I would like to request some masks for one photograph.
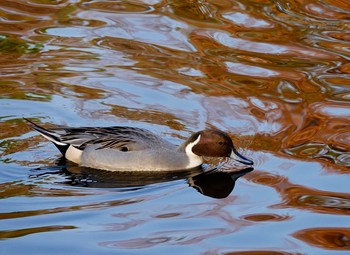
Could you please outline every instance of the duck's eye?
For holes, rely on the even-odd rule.
[[[219,143],[219,145],[223,145],[224,144],[221,140]]]
[[[121,147],[120,150],[120,151],[124,152],[127,152],[128,150],[128,148],[124,146],[125,147]]]

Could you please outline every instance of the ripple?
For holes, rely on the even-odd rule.
[[[144,54],[151,54],[148,52],[152,52],[151,48],[153,48],[151,46],[141,43],[139,43],[131,41],[131,42],[127,39],[119,38],[105,37],[101,37],[93,40],[92,41],[93,44],[98,46],[99,47],[108,49],[112,49],[116,51],[123,52],[131,54],[135,54],[138,52],[144,52]]]
[[[317,158],[330,160],[336,164],[343,166],[350,166],[350,153],[344,151],[349,151],[349,144],[345,143],[338,142],[336,139],[337,135],[334,135],[330,141],[329,145],[321,143],[308,143],[296,146],[293,146],[284,150],[285,153],[296,156],[302,158]]]
[[[348,86],[344,86],[344,84],[349,84],[350,80],[347,74],[343,75],[338,73],[337,74],[333,74],[321,75],[316,78],[315,81],[327,90],[329,92],[325,95],[335,103],[340,103],[349,102],[350,96],[350,89]],[[340,71],[344,73],[349,72],[344,69],[348,66],[344,65],[339,68],[339,72]],[[329,102],[325,105],[330,105],[331,103]]]
[[[223,15],[223,17],[229,20],[233,23],[247,28],[271,28],[275,27],[275,25],[267,20],[259,19],[252,17],[245,13],[237,12],[233,12],[235,13],[227,13]]]
[[[334,250],[350,250],[350,229],[346,228],[309,228],[311,229],[306,229],[298,231],[293,234],[294,237],[303,241],[313,246],[325,249]]]
[[[322,104],[320,103],[311,104],[310,107],[315,113],[315,114],[319,115],[323,117],[332,118],[350,118],[350,111],[348,106],[343,104],[337,103],[331,103],[323,102]]]
[[[288,216],[284,216],[276,214],[248,214],[250,215],[245,215],[241,217],[242,219],[255,222],[268,222],[272,221],[273,222],[289,220],[292,217]]]
[[[61,1],[61,3],[48,4],[44,3],[36,3],[33,1],[29,1],[17,2],[9,0],[1,0],[1,10],[7,12],[8,14],[4,16],[2,12],[1,18],[6,17],[11,17],[14,21],[19,19],[24,20],[33,20],[37,19],[48,20],[50,19],[49,14],[57,12],[57,9],[61,8],[65,5],[65,1]],[[49,2],[48,0],[44,2]]]
[[[343,153],[337,157],[336,158],[336,162],[341,165],[349,167],[350,165],[350,153]]]
[[[90,1],[81,5],[84,8],[88,9],[101,11],[105,12],[120,13],[145,13],[153,11],[154,9],[151,5],[128,1],[102,1],[99,0],[95,1]]]
[[[304,157],[310,158],[327,154],[328,150],[329,151],[326,145],[321,143],[306,143],[308,144],[303,144],[299,146],[295,146],[284,150],[287,154],[294,155],[296,156],[306,158]]]
[[[340,59],[337,55],[333,54],[320,50],[309,48],[291,45],[278,44],[274,43],[256,42],[239,38],[233,36],[228,33],[215,31],[205,30],[196,31],[197,34],[211,38],[223,45],[235,49],[242,50],[255,53],[272,54],[278,54],[278,56],[290,56],[309,59],[311,57],[313,60],[318,59]]]
[[[82,37],[86,37],[88,33],[86,29],[82,28],[72,27],[54,27],[50,28],[47,28],[39,30],[39,33],[56,36],[65,37],[75,37],[79,38]]]
[[[72,66],[66,66],[61,69],[63,70],[77,72],[101,72],[105,70],[97,67],[93,67],[85,66],[87,67],[81,66],[74,66],[70,65]]]
[[[330,4],[322,3],[307,3],[307,4],[299,2],[285,1],[278,0],[275,5],[272,6],[271,9],[267,9],[266,13],[274,19],[284,24],[291,26],[304,27],[309,27],[310,23],[316,26],[323,26],[324,30],[328,26],[341,26],[341,20],[347,20],[349,15],[344,12]],[[337,2],[336,0],[331,2]]]
[[[275,71],[269,70],[265,68],[255,66],[251,66],[239,63],[225,62],[226,65],[229,72],[237,74],[253,76],[258,77],[271,77],[278,76],[279,73]]]
[[[55,231],[70,230],[78,228],[74,226],[62,226],[56,225],[58,226],[48,226],[29,228],[25,229],[13,230],[0,231],[0,239],[17,238],[24,236],[30,235],[32,234],[36,234],[44,232],[50,232]]]
[[[104,247],[115,248],[120,248],[137,249],[146,248],[156,246],[156,245],[170,242],[172,239],[168,237],[156,237],[152,238],[148,237],[150,238],[137,238],[129,240],[121,241],[115,241],[103,242],[99,244]]]
[[[181,50],[187,52],[195,52],[196,50],[194,46],[189,41],[187,37],[187,32],[190,28],[186,23],[178,21],[169,17],[152,14],[148,14],[146,15],[142,14],[140,15],[135,15],[115,17],[108,17],[112,20],[116,22],[116,25],[110,26],[105,26],[94,30],[94,33],[102,37],[114,39],[125,39],[134,44],[140,42],[164,47],[176,50]]]
[[[98,244],[104,247],[115,248],[134,249],[138,249],[157,246],[161,244],[176,245],[185,245],[199,243],[209,237],[228,232],[228,230],[221,228],[216,228],[208,229],[202,228],[204,229],[188,229],[169,231],[163,231],[159,232],[151,233],[149,237],[139,238],[134,238],[123,240],[103,242]]]
[[[350,149],[350,138],[349,134],[350,130],[350,127],[341,125],[336,126],[332,127],[335,128],[339,131],[328,138],[328,141],[331,147],[336,149],[340,151],[344,151],[344,155],[347,155],[346,151],[349,151]]]
[[[168,1],[167,4],[171,7],[171,11],[175,13],[178,17],[187,19],[195,22],[199,22],[204,23],[204,22],[213,23],[219,23],[219,24],[223,23],[219,17],[217,17],[217,8],[214,4],[207,1]],[[225,1],[221,1],[221,4],[225,5],[227,4],[231,7],[231,3],[225,3]]]
[[[22,39],[19,39],[15,37],[6,36],[0,34],[0,53],[8,53],[15,54],[13,53],[20,54],[31,54],[40,52],[42,50],[43,46],[42,44],[37,44],[31,43]]]
[[[221,254],[230,255],[285,255],[300,254],[298,253],[281,251],[269,250],[267,249],[263,251],[259,250],[254,250],[240,251],[226,252]]]
[[[308,3],[310,4],[301,5],[299,6],[299,10],[304,9],[305,12],[303,14],[307,15],[315,19],[321,20],[319,19],[327,20],[332,19],[337,20],[346,19],[349,17],[348,14],[335,10],[334,6],[325,4],[326,3]]]
[[[334,31],[327,31],[322,33],[324,34],[322,35],[326,35],[334,39],[336,39],[340,41],[349,42],[350,42],[350,34],[346,32]]]
[[[300,103],[303,101],[302,94],[301,90],[296,86],[292,83],[286,81],[282,81],[276,86],[276,90],[279,94],[281,99],[286,102],[291,103]]]
[[[276,185],[280,183],[283,183],[286,179],[286,178],[280,175],[276,175],[269,173],[264,172],[249,178],[250,180],[251,181],[258,184],[270,186],[272,185]]]
[[[344,211],[350,211],[350,199],[348,198],[336,197],[332,196],[318,195],[306,195],[299,197],[298,201],[302,204],[305,205],[319,207],[332,208]]]
[[[69,18],[71,19],[67,19],[60,21],[61,26],[62,25],[69,26],[74,26],[91,27],[100,27],[106,25],[107,23],[103,21],[99,20],[90,19],[74,18]]]
[[[350,74],[350,63],[345,63],[347,64],[342,64],[344,65],[340,66],[339,70],[343,73],[348,74]],[[348,36],[350,37],[350,35]],[[350,40],[350,38],[348,39]]]

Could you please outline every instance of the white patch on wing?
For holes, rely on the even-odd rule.
[[[71,145],[70,145],[67,150],[65,154],[65,157],[69,160],[78,164],[82,163],[81,162],[81,159],[82,151],[78,149]]]
[[[192,152],[192,148],[199,142],[201,135],[199,135],[197,139],[193,142],[188,144],[185,149],[185,150],[187,157],[188,155],[189,163],[186,168],[188,168],[188,169],[196,167],[202,164],[203,163],[203,159],[202,157],[197,155]]]

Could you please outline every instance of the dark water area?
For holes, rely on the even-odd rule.
[[[0,0],[0,254],[75,254],[328,254],[349,254],[350,247],[350,2],[343,0],[303,1],[257,0],[227,1],[178,1],[136,0],[132,1],[44,0]],[[228,132],[241,153],[254,160],[254,169],[237,169],[229,162],[217,171],[150,174],[112,173],[78,166],[61,160],[56,148],[28,127],[22,118],[28,118],[44,126],[50,123],[73,126],[103,126],[126,125],[149,129],[178,145],[192,133],[205,128],[215,127]]]

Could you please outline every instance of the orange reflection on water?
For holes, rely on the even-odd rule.
[[[4,204],[1,214],[9,232],[2,233],[4,237],[29,244],[23,237],[56,240],[68,236],[81,248],[131,249],[136,248],[147,253],[163,253],[175,247],[185,254],[298,254],[348,250],[349,226],[340,227],[333,222],[349,215],[349,194],[343,186],[349,177],[350,155],[350,85],[349,43],[350,39],[349,2],[344,0],[306,1],[255,0],[245,1],[180,1],[38,0],[1,0],[0,5],[0,138],[2,197]],[[90,171],[81,182],[82,187],[72,186],[74,182],[55,168],[59,151],[24,125],[23,116],[39,122],[80,126],[131,125],[145,127],[178,144],[195,131],[208,127],[227,130],[238,149],[254,160],[256,169],[239,180],[237,190],[231,194],[232,179],[226,179],[219,188],[226,191],[217,201],[189,188],[190,180],[161,179],[159,186],[140,177],[132,189],[114,186],[105,189],[101,178],[92,179]],[[326,226],[304,226],[305,214],[320,217]],[[55,171],[37,175],[33,169],[27,170],[33,165],[43,167],[52,166]],[[87,245],[85,231],[89,236],[93,247]],[[308,245],[306,252],[296,239]],[[228,163],[223,170],[235,169]],[[96,225],[106,227],[94,232]],[[118,185],[123,182],[118,179],[112,183]],[[16,229],[10,224],[19,222]],[[74,223],[62,224],[67,219]]]
[[[311,229],[307,229],[299,231],[292,235],[297,238],[314,246],[328,250],[350,250],[350,229],[342,228],[315,228]]]
[[[347,193],[333,192],[322,190],[317,190],[304,186],[289,182],[287,178],[278,175],[260,172],[256,170],[246,177],[253,182],[269,186],[276,190],[280,195],[283,202],[273,205],[273,208],[297,208],[305,210],[310,210],[316,212],[331,214],[335,214],[348,215],[350,206],[350,195]]]

